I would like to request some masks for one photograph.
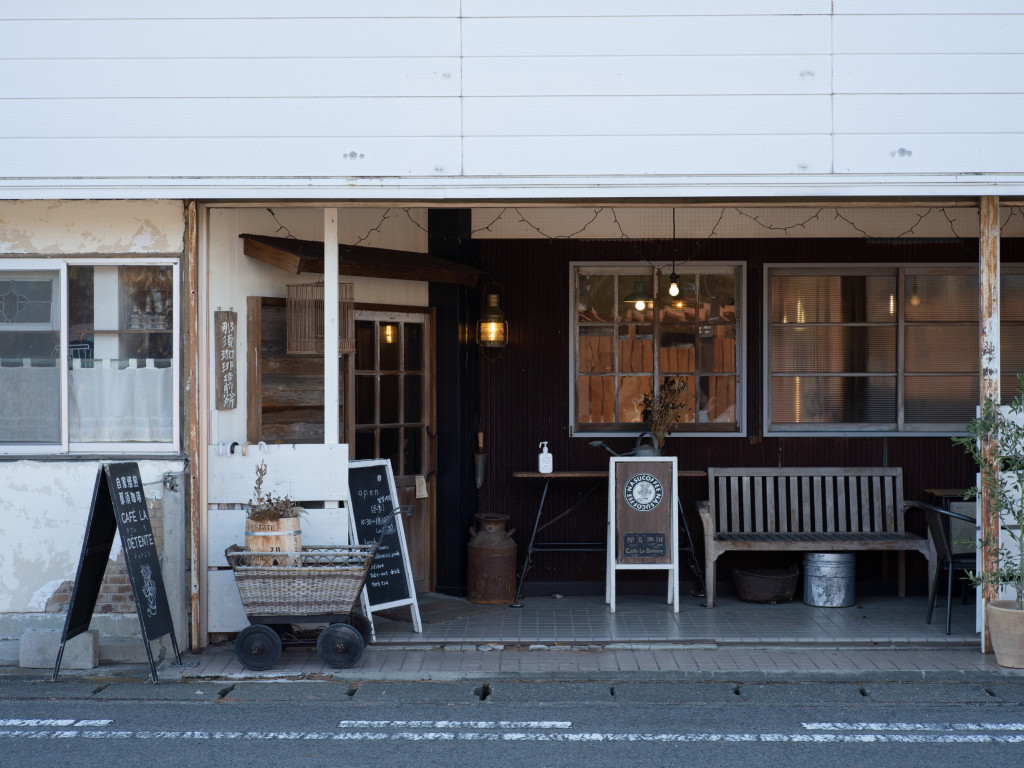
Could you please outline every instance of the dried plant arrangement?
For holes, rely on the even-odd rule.
[[[275,521],[281,518],[299,517],[304,510],[295,504],[288,496],[275,495],[271,490],[264,495],[262,489],[263,483],[267,473],[266,461],[262,461],[256,468],[256,479],[254,487],[255,499],[249,499],[247,510],[247,519],[254,521]]]
[[[654,437],[659,450],[663,449],[666,437],[674,425],[684,420],[684,416],[692,410],[690,389],[682,377],[667,377],[656,395],[648,393],[635,400],[634,404],[640,415],[640,420],[651,424],[650,432]]]

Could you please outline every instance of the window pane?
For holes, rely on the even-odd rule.
[[[404,455],[403,459],[404,463],[402,470],[405,474],[418,474],[423,473],[422,445],[423,439],[422,429],[407,427],[404,431]]]
[[[423,371],[423,356],[422,352],[423,342],[423,326],[416,323],[408,323],[404,325],[405,339],[405,352],[404,367],[406,371]]]
[[[650,394],[653,390],[653,377],[647,376],[626,376],[619,379],[618,403],[619,407],[619,421],[625,423],[642,423],[639,401],[645,394]]]
[[[700,325],[697,333],[699,357],[698,363],[701,372],[735,372],[737,363],[736,358],[735,327],[730,325]]]
[[[381,331],[379,335],[380,341],[379,351],[381,371],[396,371],[400,369],[400,355],[401,345],[400,340],[402,325],[395,323],[387,323],[381,322],[380,327]],[[390,326],[392,330],[388,332],[384,332],[385,326]]]
[[[780,325],[771,329],[771,362],[773,372],[822,373],[896,372],[896,328],[880,326],[817,326],[807,327]]]
[[[580,274],[578,278],[578,299],[577,304],[578,318],[580,322],[612,322],[615,318],[614,293],[615,279],[613,275],[590,275]]]
[[[679,373],[695,373],[696,367],[696,325],[661,325],[660,338],[660,362],[661,372],[666,374]]]
[[[355,366],[356,370],[370,371],[375,369],[375,350],[376,344],[375,323],[366,321],[357,321],[355,325],[356,343]]]
[[[578,351],[578,364],[580,373],[612,372],[614,368],[614,350],[613,346],[614,326],[583,326],[579,328]]]
[[[69,348],[69,434],[71,442],[171,442],[175,396],[173,389],[173,270],[171,266],[95,265],[69,268],[69,316],[72,320]],[[223,374],[238,377],[237,361],[224,361]]]
[[[735,276],[730,274],[704,274],[699,276],[699,292],[700,320],[735,319],[736,286]]]
[[[979,342],[978,327],[976,323],[969,326],[959,325],[907,326],[905,332],[906,338],[904,355],[905,359],[905,371],[910,372],[977,372],[979,368]]]
[[[615,422],[614,377],[608,376],[578,376],[577,405],[580,424],[594,424],[611,423]]]
[[[832,377],[797,376],[793,377],[772,377],[771,410],[773,424],[799,424],[803,423],[822,424],[863,423],[877,424],[896,423],[896,377]]]
[[[57,363],[60,340],[56,313],[60,299],[57,273],[0,272],[0,444],[60,444],[60,369]]]
[[[643,309],[637,309],[633,300],[633,296],[652,298],[653,285],[651,275],[647,274],[633,274],[616,276],[618,288],[619,301],[616,306],[617,315],[620,320],[631,322],[650,322],[653,315],[652,302],[647,300]]]
[[[355,384],[355,420],[357,424],[376,424],[376,397],[375,376],[356,375]]]
[[[1004,322],[1000,325],[1000,365],[1003,373],[1014,372],[1024,372],[1024,324]]]
[[[736,376],[713,376],[711,377],[701,377],[699,381],[699,407],[697,411],[697,421],[701,423],[711,422],[718,423],[736,423]]]
[[[418,375],[406,375],[404,378],[404,385],[405,389],[404,396],[405,407],[404,422],[409,423],[417,423],[422,421],[422,377]]]
[[[1004,272],[1001,276],[1000,285],[1000,313],[1002,321],[1024,321],[1024,274],[1008,274]]]
[[[619,371],[629,373],[653,372],[653,325],[628,325],[619,327]]]
[[[904,384],[905,420],[907,424],[936,424],[951,423],[959,426],[964,424],[974,417],[976,407],[980,400],[977,376],[941,376],[933,377],[907,376]]]
[[[401,428],[383,428],[379,430],[379,437],[380,441],[378,458],[391,460],[393,471],[397,474],[401,474],[400,455],[400,444]]]
[[[978,303],[979,295],[979,282],[977,274],[969,275],[922,275],[906,274],[904,290],[905,298],[905,317],[908,322],[928,321],[935,322],[972,322],[977,323],[979,315]]]
[[[895,296],[896,288],[896,275],[870,275],[772,276],[771,281],[771,321],[775,323],[794,324],[832,322],[895,322],[896,316]]]
[[[357,429],[355,437],[355,456],[352,458],[366,459],[378,458],[376,453],[375,434],[375,429]]]
[[[400,422],[400,394],[399,390],[401,377],[397,375],[380,375],[380,424],[392,424]]]

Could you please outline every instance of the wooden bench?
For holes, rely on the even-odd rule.
[[[714,606],[716,560],[726,551],[821,551],[826,552],[876,550],[899,552],[899,595],[905,596],[905,551],[919,551],[928,561],[930,584],[936,560],[934,547],[927,537],[906,532],[904,527],[905,505],[901,468],[712,468],[708,469],[709,501],[697,506],[704,526],[706,593],[708,609]]]

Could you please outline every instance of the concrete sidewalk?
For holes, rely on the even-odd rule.
[[[352,681],[608,681],[961,681],[984,682],[1024,680],[1024,671],[998,667],[992,654],[981,654],[974,628],[974,606],[953,604],[953,633],[945,635],[944,605],[938,606],[932,624],[924,624],[925,598],[865,598],[849,608],[817,608],[798,602],[776,605],[751,604],[724,597],[710,612],[691,597],[675,615],[656,597],[621,598],[616,614],[610,614],[600,597],[557,598],[531,597],[519,608],[504,607],[424,624],[422,633],[415,633],[410,622],[375,616],[378,643],[368,647],[354,666],[342,671],[324,664],[312,647],[286,647],[279,662],[267,671],[248,671],[236,660],[231,643],[214,644],[196,655],[186,654],[180,667],[165,658],[158,669],[161,682],[181,681],[296,680]],[[62,670],[60,680],[149,679],[147,664],[105,664],[91,671]],[[50,671],[0,666],[0,680],[49,680]]]

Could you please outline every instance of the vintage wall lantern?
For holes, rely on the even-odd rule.
[[[485,298],[479,321],[477,325],[477,343],[480,348],[505,348],[508,338],[508,325],[500,305],[500,297],[497,287],[489,287],[485,292]]]

